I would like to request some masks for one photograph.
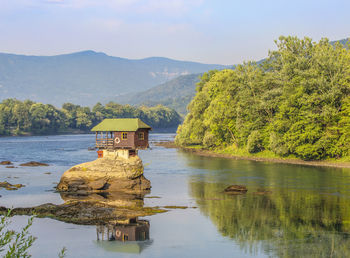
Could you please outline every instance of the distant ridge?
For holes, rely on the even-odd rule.
[[[333,45],[338,42],[344,46],[346,46],[349,42],[350,39],[348,38],[344,38],[346,39],[343,39],[335,41],[333,41],[329,42]]]
[[[146,90],[152,87],[168,81],[182,75],[197,73],[202,73],[214,69],[223,69],[227,66],[212,64],[205,64],[187,61],[182,61],[161,57],[152,57],[141,59],[131,59],[109,56],[105,53],[88,50],[74,53],[51,56],[35,56],[0,53],[0,101],[7,98],[16,98],[21,100],[28,99],[35,101],[52,104],[56,106],[61,106],[64,102],[70,102],[82,105],[92,105],[99,101],[115,98],[117,96]]]
[[[169,81],[142,92],[133,93],[118,97],[113,100],[119,103],[124,104],[129,104],[137,106],[143,105],[150,106],[155,106],[161,104],[169,107],[175,109],[179,113],[184,115],[188,112],[186,108],[188,104],[195,95],[195,91],[196,83],[199,82],[201,74],[190,74],[180,76]]]
[[[202,74],[190,74],[188,75],[183,75],[161,84],[144,91],[132,93],[117,97],[113,100],[118,102],[122,104],[129,104],[137,106],[143,105],[150,106],[155,106],[161,104],[169,107],[175,109],[179,113],[183,115],[187,114],[187,107],[190,102],[195,94],[196,83],[199,82],[199,77]],[[349,39],[344,39],[336,41],[329,42],[334,45],[337,41],[338,42],[345,46]],[[265,58],[258,61],[257,60],[257,64],[261,64],[267,59]],[[235,68],[233,66],[225,68]]]

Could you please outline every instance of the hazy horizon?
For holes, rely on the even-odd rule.
[[[60,55],[88,50],[105,53],[111,56],[133,59],[142,59],[150,57],[161,57],[202,63],[231,65],[250,60],[260,60],[268,56],[268,51],[275,48],[274,40],[283,35],[288,36],[309,37],[316,41],[326,37],[332,41],[348,38],[350,22],[348,14],[350,2],[344,0],[326,1],[300,1],[264,1],[252,0],[248,2],[221,0],[223,1],[193,0],[147,0],[143,1],[133,0],[17,0],[10,1],[0,0],[0,29],[1,41],[0,52],[7,53],[42,56]]]

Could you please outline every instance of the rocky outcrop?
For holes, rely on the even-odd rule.
[[[119,157],[108,156],[89,162],[80,164],[73,167],[66,171],[62,176],[60,182],[57,187],[57,190],[63,192],[70,192],[77,193],[82,195],[93,192],[97,193],[102,192],[113,192],[136,193],[143,193],[149,191],[151,186],[149,181],[143,175],[143,167],[141,159],[137,156],[126,159]]]

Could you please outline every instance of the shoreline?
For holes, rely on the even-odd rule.
[[[71,131],[65,131],[50,133],[37,134],[31,133],[24,133],[16,135],[15,134],[5,135],[0,135],[0,138],[7,137],[21,137],[40,136],[46,136],[65,135],[71,135],[88,134],[92,134],[94,135],[96,133],[89,131],[91,130],[82,131],[84,130],[73,130]],[[173,128],[154,128],[152,132],[150,132],[151,134],[158,133],[170,133],[172,134],[176,132],[176,129],[174,132]]]
[[[218,153],[208,150],[201,149],[188,147],[177,146],[174,142],[168,141],[166,142],[156,142],[155,145],[160,146],[167,148],[174,148],[191,153],[201,156],[223,158],[241,160],[247,160],[259,162],[267,162],[287,164],[302,165],[308,166],[323,167],[346,168],[350,168],[350,162],[315,161],[306,161],[298,159],[284,158],[266,158],[262,157],[242,156],[234,155],[230,154]]]

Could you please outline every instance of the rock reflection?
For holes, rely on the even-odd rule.
[[[14,215],[26,215],[40,217],[47,217],[69,223],[84,225],[105,225],[111,222],[117,221],[128,220],[138,217],[149,216],[159,213],[166,212],[166,210],[155,207],[144,207],[144,194],[131,194],[115,192],[98,192],[100,193],[86,194],[77,194],[61,193],[61,196],[65,203],[59,205],[48,203],[33,207],[23,208],[21,207],[12,209],[11,214]],[[0,215],[7,214],[9,208],[0,206]]]
[[[61,197],[65,202],[61,207],[70,207],[75,204],[79,204],[73,215],[72,222],[78,224],[84,224],[105,225],[111,223],[116,223],[116,221],[133,221],[134,218],[153,215],[157,213],[165,212],[167,210],[160,209],[156,207],[144,207],[144,198],[145,194],[137,193],[139,194],[134,194],[122,192],[99,192],[97,193],[86,194],[68,193],[60,193]],[[88,223],[83,219],[87,219],[84,217],[88,217]],[[79,221],[84,221],[83,223],[79,223]]]
[[[152,244],[149,233],[150,229],[150,224],[148,220],[140,220],[137,218],[132,218],[130,219],[122,220],[118,220],[112,223],[105,225],[100,225],[96,227],[97,241],[94,242],[99,246],[108,251],[115,252],[139,253],[148,246]]]
[[[144,204],[144,198],[145,194],[135,194],[120,192],[101,192],[97,193],[86,194],[68,193],[60,193],[61,197],[65,202],[70,201],[85,201],[96,202],[105,204],[117,207],[137,207],[142,208]]]

